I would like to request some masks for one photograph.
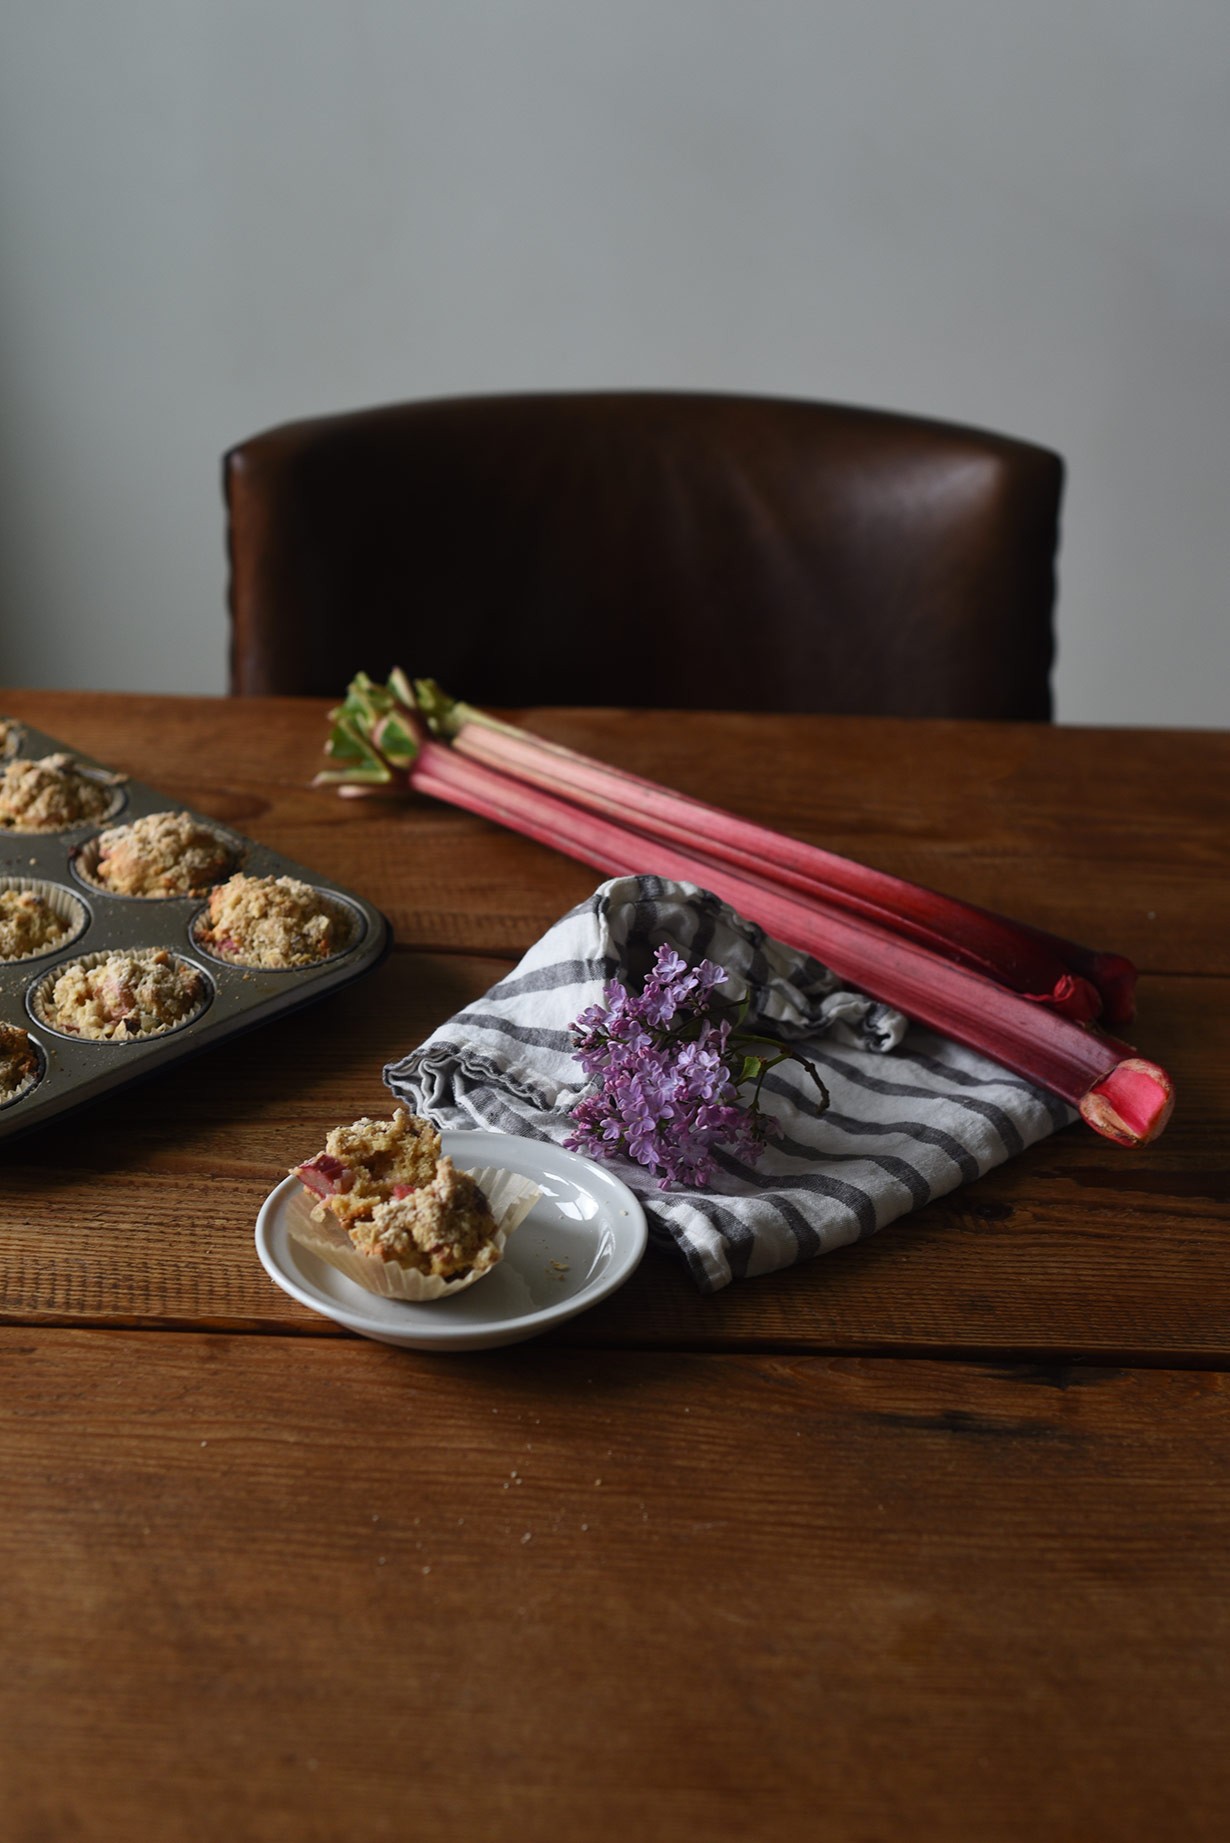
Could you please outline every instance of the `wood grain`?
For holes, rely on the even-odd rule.
[[[1230,732],[1121,730],[869,719],[543,710],[525,714],[527,724],[550,737],[864,861],[1130,956],[1146,971],[1230,974],[1230,937],[1223,923],[1230,863]],[[346,801],[310,785],[327,728],[322,700],[141,698],[127,694],[2,693],[3,708],[363,892],[387,911],[402,945],[516,955],[598,881],[593,873],[539,846],[428,801]]]
[[[1230,1428],[1224,1379],[1193,1374],[983,1370],[952,1364],[580,1353],[536,1348],[444,1361],[380,1349],[270,1339],[13,1331],[0,1334],[0,1449],[8,1512],[0,1528],[0,1608],[8,1657],[0,1682],[7,1836],[19,1839],[441,1837],[622,1839],[647,1825],[654,1836],[1025,1843],[1220,1838],[1230,1783],[1224,1740],[1230,1563],[1224,1523]]]
[[[596,878],[552,853],[428,803],[352,804],[312,788],[324,705],[14,691],[0,706],[370,896],[393,918],[400,949],[359,986],[5,1147],[0,1165],[0,1834],[16,1843],[449,1838],[875,1843],[1204,1843],[1230,1824],[1227,1720],[1230,1236],[1227,1210],[1230,958],[1224,918],[1230,745],[1224,735],[626,713],[534,712],[542,732],[851,854],[1133,955],[1145,967],[1137,1041],[1175,1073],[1180,1105],[1164,1138],[1132,1155],[1074,1127],[857,1247],[708,1299],[654,1253],[621,1293],[550,1340],[480,1356],[423,1357],[351,1338],[278,1293],[255,1260],[252,1223],[267,1190],[339,1120],[387,1108],[380,1068],[485,988]]]
[[[1174,1067],[1182,1101],[1166,1136],[1130,1154],[1075,1126],[856,1247],[704,1298],[669,1258],[653,1252],[625,1290],[557,1335],[564,1341],[719,1348],[792,1348],[977,1353],[1208,1362],[1230,1358],[1230,1210],[1223,1174],[1230,1162],[1223,1098],[1230,1086],[1230,981],[1155,980],[1146,1012],[1152,1046]],[[278,1293],[256,1261],[251,1232],[261,1201],[290,1165],[318,1148],[331,1124],[392,1106],[380,1070],[500,976],[505,962],[404,952],[349,991],[80,1113],[67,1134],[54,1124],[7,1147],[0,1207],[0,1321],[289,1329],[329,1336],[333,1328]]]

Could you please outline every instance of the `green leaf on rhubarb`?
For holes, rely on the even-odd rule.
[[[350,783],[380,785],[393,780],[393,771],[356,721],[343,707],[333,713],[335,719],[326,747],[326,754],[345,765],[337,769],[321,771],[315,778],[315,784]]]
[[[381,718],[375,726],[373,739],[384,759],[395,768],[406,769],[412,766],[418,757],[419,747],[418,739],[397,714],[393,713]]]
[[[409,679],[400,667],[394,667],[389,676],[387,688],[393,698],[410,709],[417,709],[417,702],[414,690]]]
[[[439,738],[450,739],[456,735],[459,726],[455,716],[459,708],[458,701],[449,696],[433,679],[416,679],[413,683],[411,698],[414,706],[433,734]]]

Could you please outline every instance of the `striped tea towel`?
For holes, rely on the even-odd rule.
[[[585,1078],[573,1057],[570,1025],[613,977],[638,990],[663,942],[692,964],[707,956],[727,970],[723,996],[750,999],[748,1022],[790,1042],[818,1068],[832,1100],[826,1113],[814,1112],[814,1085],[798,1063],[782,1063],[766,1080],[761,1103],[782,1125],[754,1168],[720,1154],[718,1175],[706,1190],[659,1190],[656,1176],[624,1157],[611,1164],[644,1206],[654,1241],[681,1254],[702,1291],[716,1291],[735,1279],[764,1274],[865,1237],[915,1207],[970,1181],[1076,1117],[1066,1104],[981,1056],[908,1022],[892,1008],[848,989],[816,960],[775,940],[703,889],[648,876],[612,879],[552,927],[508,976],[434,1032],[419,1049],[384,1069],[384,1080],[400,1100],[446,1129],[484,1128],[562,1144],[572,1131],[568,1109],[585,1090]]]

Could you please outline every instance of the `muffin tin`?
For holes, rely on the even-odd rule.
[[[16,1098],[0,1104],[0,1140],[41,1124],[72,1108],[342,988],[379,964],[390,944],[389,925],[380,911],[362,898],[202,814],[192,814],[231,842],[237,855],[234,868],[255,876],[292,876],[316,888],[351,921],[351,934],[342,950],[311,966],[279,970],[235,965],[210,953],[195,939],[194,926],[206,903],[202,895],[144,898],[112,894],[77,869],[76,857],[102,830],[163,810],[194,810],[141,783],[124,779],[118,785],[119,805],[104,822],[80,824],[54,833],[19,833],[0,829],[0,886],[37,885],[55,906],[84,911],[84,927],[47,952],[0,963],[0,1020],[26,1029],[40,1059],[40,1078]],[[123,1042],[85,1040],[56,1030],[37,1016],[33,998],[46,981],[73,961],[107,953],[165,948],[204,975],[208,1001],[191,1021],[158,1034]],[[70,745],[23,724],[5,754],[36,758],[58,752],[69,753],[82,768],[104,776],[107,769]]]

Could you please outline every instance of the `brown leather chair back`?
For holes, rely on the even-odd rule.
[[[1055,558],[1063,463],[1050,451],[990,433],[862,409],[783,400],[652,392],[444,399],[333,416],[278,427],[236,446],[224,459],[231,564],[232,692],[340,695],[357,669],[382,678],[395,663],[473,702],[499,705],[576,704],[1037,719],[1049,718]]]

